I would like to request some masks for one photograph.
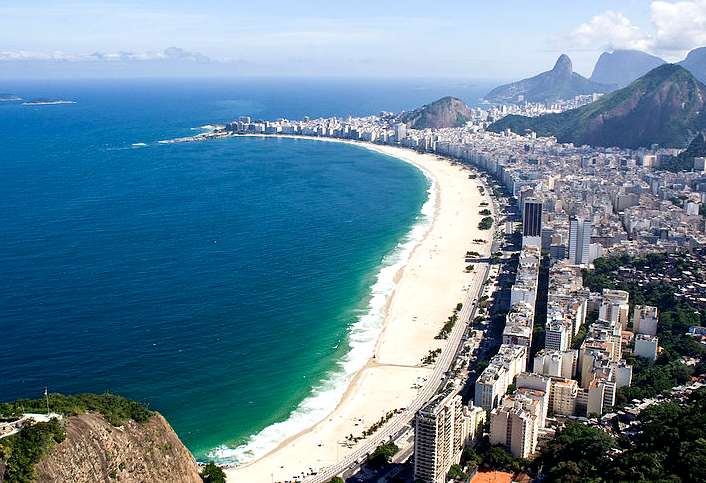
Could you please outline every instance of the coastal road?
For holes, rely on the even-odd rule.
[[[443,350],[431,375],[417,396],[405,410],[393,418],[382,428],[367,439],[352,452],[343,457],[339,462],[323,469],[317,474],[304,479],[304,483],[326,483],[332,478],[353,467],[360,466],[375,449],[382,443],[388,441],[404,427],[412,421],[417,413],[437,392],[460,349],[463,337],[469,323],[475,316],[477,305],[483,286],[487,279],[490,267],[488,263],[476,263],[476,274],[463,302],[458,321],[454,326],[449,336],[448,341]]]

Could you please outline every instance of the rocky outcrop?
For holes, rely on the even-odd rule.
[[[190,453],[163,417],[157,413],[144,423],[138,423],[131,420],[118,427],[112,425],[101,415],[90,412],[81,415],[68,417],[65,424],[66,439],[59,444],[54,445],[35,467],[38,481],[50,483],[87,483],[119,481],[129,483],[157,482],[184,483],[201,483],[198,467]]]
[[[415,129],[424,129],[431,128],[435,129],[461,127],[465,125],[467,121],[471,120],[472,114],[469,108],[462,100],[453,97],[447,96],[413,111],[402,113],[399,118],[400,121],[405,123],[409,127]]]

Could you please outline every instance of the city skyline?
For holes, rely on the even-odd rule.
[[[450,1],[432,11],[423,2],[413,1],[382,8],[365,0],[350,7],[311,1],[294,5],[277,1],[262,6],[231,4],[218,0],[203,3],[123,0],[104,2],[93,0],[48,2],[44,0],[28,5],[12,0],[0,9],[0,57],[5,77],[38,77],[67,73],[82,76],[112,75],[150,74],[155,76],[214,75],[397,77],[459,77],[477,79],[515,79],[548,69],[561,52],[569,53],[579,74],[589,75],[601,51],[626,48],[643,50],[663,57],[668,61],[678,61],[691,49],[706,45],[706,1],[659,1],[633,0],[619,3],[603,0],[575,6],[568,12],[553,0],[529,8],[521,2],[505,1],[491,6]]]

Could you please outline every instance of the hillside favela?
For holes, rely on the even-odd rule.
[[[508,0],[485,5],[459,1],[390,3],[282,2],[40,1],[8,1],[0,12],[0,483],[63,482],[320,483],[706,482],[706,0],[599,1],[576,5],[553,0],[531,4]]]

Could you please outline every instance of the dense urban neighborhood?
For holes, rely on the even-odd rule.
[[[396,449],[412,444],[409,470],[416,480],[433,483],[469,479],[478,470],[495,469],[529,477],[541,474],[550,481],[579,481],[599,473],[600,460],[571,464],[556,453],[591,437],[603,445],[610,458],[637,450],[620,446],[629,441],[640,442],[647,423],[642,414],[687,404],[703,404],[702,378],[706,335],[706,168],[703,156],[688,159],[686,170],[673,169],[681,149],[655,147],[632,149],[577,146],[532,133],[490,132],[486,128],[508,115],[536,116],[566,111],[600,99],[601,93],[548,103],[526,103],[467,108],[445,98],[406,116],[383,112],[378,116],[264,121],[244,117],[202,137],[238,135],[275,135],[331,138],[399,146],[456,160],[484,179],[497,206],[496,218],[488,217],[496,232],[489,289],[472,320],[466,320],[466,332],[446,384],[418,413],[409,429],[392,442]],[[380,481],[403,481],[404,471],[385,472],[365,465],[354,481],[370,481],[364,475],[388,475]],[[441,106],[447,108],[442,117],[460,119],[455,127],[411,128],[403,119],[436,126]],[[426,363],[432,363],[438,354],[431,351]],[[618,471],[610,481],[626,477]],[[467,263],[478,261],[470,251]],[[499,280],[505,274],[505,289]]]

